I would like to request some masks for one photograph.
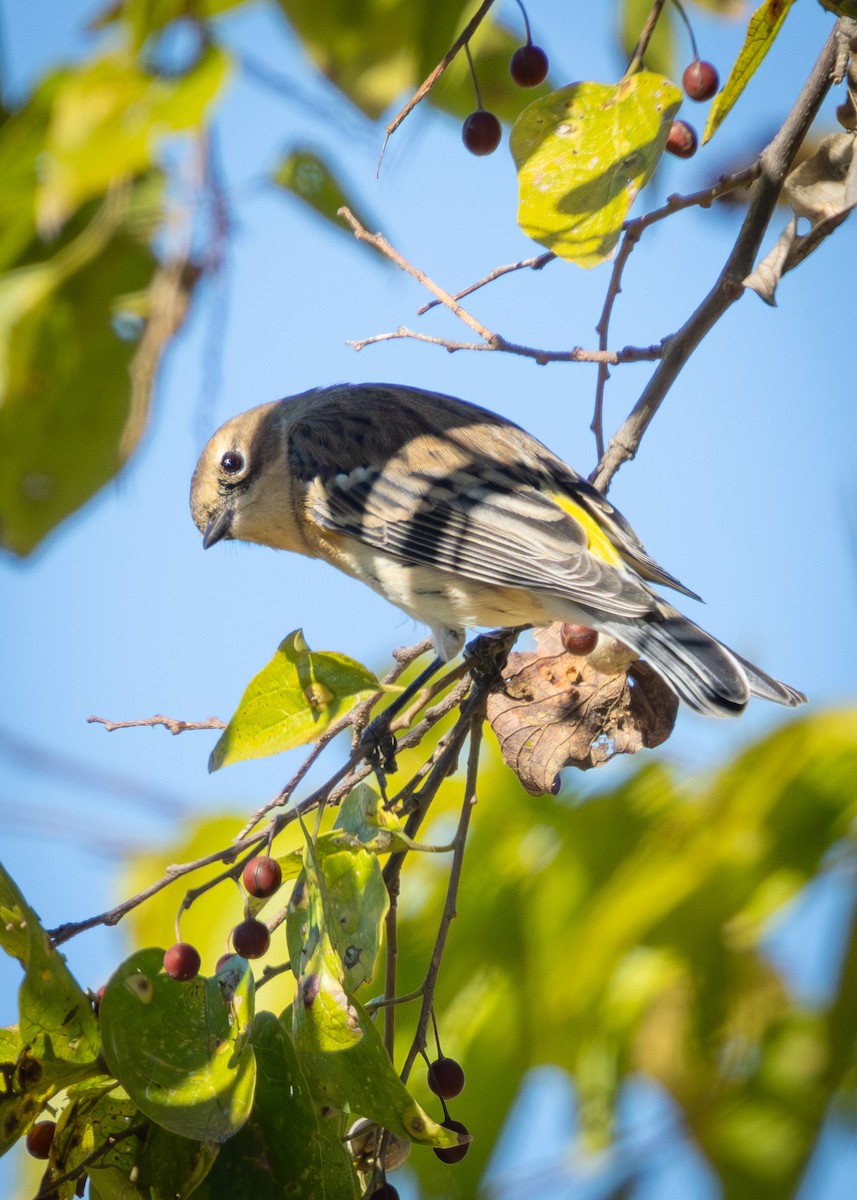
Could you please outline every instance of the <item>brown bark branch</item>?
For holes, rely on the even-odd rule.
[[[759,175],[748,211],[732,250],[714,286],[681,328],[664,343],[662,359],[628,417],[612,439],[590,479],[601,491],[606,491],[617,470],[636,455],[641,439],[681,370],[701,341],[724,314],[744,293],[743,281],[750,271],[775,208],[783,183],[798,150],[831,84],[840,35],[836,28],[828,39],[794,106],[777,134],[759,157]]]

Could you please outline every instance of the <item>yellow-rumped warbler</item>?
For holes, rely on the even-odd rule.
[[[556,620],[589,626],[614,638],[651,663],[681,699],[700,712],[718,717],[740,713],[751,694],[792,707],[806,700],[800,692],[775,680],[706,633],[658,596],[648,584],[662,584],[699,599],[650,558],[628,523],[603,495],[525,431],[502,417],[455,398],[399,385],[363,384],[321,388],[252,409],[230,420],[213,435],[201,456],[192,480],[190,509],[206,548],[228,537],[322,558],[363,582],[431,629],[437,653],[446,661],[459,652],[468,627],[544,626]]]

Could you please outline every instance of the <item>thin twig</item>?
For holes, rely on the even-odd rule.
[[[68,922],[48,932],[53,944],[60,945],[88,929],[101,925],[114,926],[131,911],[179,879],[201,868],[217,862],[232,862],[245,849],[259,842],[257,838],[232,845],[189,862],[170,866],[163,876],[138,893],[113,908],[79,922]]]
[[[642,232],[642,228],[637,226],[634,231],[626,230],[614,262],[602,312],[596,330],[599,337],[599,350],[606,351],[610,319],[615,301],[621,291],[621,278],[624,267]],[[609,365],[606,360],[599,362],[597,376],[593,416],[590,428],[595,435],[597,456],[599,461],[604,452],[603,425],[603,408],[605,387],[610,376]]]
[[[453,298],[457,301],[502,277],[507,274],[526,269],[540,270],[558,257],[552,250],[544,253],[495,268],[484,277],[460,291],[453,294]],[[417,315],[422,316],[442,302],[435,299],[417,309]]]
[[[627,78],[642,68],[644,56],[650,40],[653,34],[666,0],[654,0],[653,4],[642,30],[624,77]]]
[[[467,343],[415,331],[401,325],[397,330],[375,335],[361,340],[350,340],[346,343],[358,352],[368,346],[382,342],[404,338],[440,346],[451,353],[458,351],[499,351],[533,359],[539,366],[553,362],[604,363],[615,364],[659,360],[662,348],[658,345],[646,347],[626,347],[619,351],[599,350],[589,350],[577,347],[570,350],[554,351],[529,347],[507,341],[499,335],[493,335],[490,343]]]
[[[43,1181],[33,1200],[43,1200],[56,1195],[61,1185],[78,1179],[85,1174],[87,1169],[108,1154],[118,1144],[131,1137],[142,1137],[147,1132],[148,1126],[144,1124],[136,1124],[127,1129],[109,1135],[104,1142],[83,1159],[72,1169],[49,1181]]]
[[[683,195],[674,193],[670,195],[662,206],[638,217],[628,220],[623,227],[629,232],[638,225],[642,230],[670,216],[679,211],[696,206],[707,209],[720,197],[740,188],[747,187],[757,179],[761,172],[761,157],[747,167],[735,173],[720,176],[715,183],[695,192]]]
[[[414,1062],[426,1045],[426,1032],[432,1009],[440,966],[451,924],[456,915],[456,907],[465,847],[471,814],[476,800],[479,755],[482,737],[482,723],[487,694],[481,691],[470,715],[470,744],[463,802],[457,831],[445,902],[431,958],[423,986],[422,1003],[415,1036],[401,1073],[402,1080],[406,1082]]]
[[[610,319],[615,301],[621,291],[621,278],[629,257],[647,227],[683,209],[694,205],[707,208],[719,197],[733,190],[751,183],[758,177],[760,166],[758,161],[746,169],[727,177],[723,176],[713,185],[687,196],[671,195],[664,205],[638,218],[627,221],[624,226],[624,236],[614,263],[603,308],[596,330],[599,336],[599,346],[602,351],[606,350]],[[605,388],[610,375],[608,362],[606,358],[598,367],[593,418],[591,425],[596,441],[596,450],[599,461],[604,456],[603,423],[603,409]]]
[[[177,914],[177,923],[183,912],[189,910],[193,903],[203,895],[228,879],[232,879],[236,883],[245,866],[253,857],[267,846],[267,838],[263,836],[254,845],[249,848],[242,858],[231,864],[222,872],[194,888],[188,890],[179,906]]]
[[[390,138],[409,114],[426,96],[463,47],[467,45],[478,27],[487,15],[495,0],[483,0],[479,8],[449,50],[396,116],[386,127],[384,140],[378,162],[376,174],[380,172],[381,164]]]
[[[388,886],[389,906],[385,921],[386,945],[385,953],[384,1030],[384,1045],[390,1060],[394,1061],[396,1008],[393,1002],[396,995],[397,961],[398,955],[398,933],[397,922],[400,881],[397,875]]]
[[[713,185],[684,196],[677,194],[671,195],[663,206],[641,217],[626,221],[623,228],[627,231],[639,223],[645,227],[687,207],[696,206],[708,208],[714,200],[731,191],[746,186],[759,175],[759,162],[745,169],[730,176],[723,176]],[[540,270],[558,257],[552,250],[541,254],[495,268],[484,277],[452,295],[457,301],[508,274],[528,269]],[[421,316],[440,304],[440,300],[434,299],[417,309],[417,315]]]
[[[257,809],[238,834],[239,839],[246,837],[266,815],[275,809],[284,807],[290,800],[295,790],[323,751],[335,737],[353,724],[354,714],[347,714],[331,724],[319,737],[309,753],[291,778],[273,798]],[[342,770],[345,774],[360,758],[354,751]],[[374,697],[373,702],[383,693],[379,693]],[[343,776],[339,775],[336,782]]]
[[[471,314],[457,303],[451,295],[437,284],[421,270],[410,263],[392,246],[382,234],[373,234],[368,231],[347,207],[343,206],[338,211],[337,215],[342,217],[351,227],[356,238],[373,246],[420,283],[480,337],[490,344],[498,342],[498,336],[481,323]]]
[[[369,344],[404,337],[441,345],[449,351],[464,349],[502,351],[530,358],[541,364],[553,361],[584,362],[633,362],[658,360],[662,349],[658,345],[645,348],[626,347],[623,351],[589,351],[577,348],[567,351],[546,351],[523,346],[510,342],[499,334],[487,328],[457,302],[453,296],[401,255],[382,234],[371,234],[345,206],[337,211],[351,227],[356,238],[373,246],[428,290],[459,319],[481,337],[486,345],[462,343],[417,333],[403,327],[396,331],[348,343],[358,351]]]
[[[119,729],[162,726],[168,729],[171,734],[176,735],[186,731],[201,730],[221,730],[226,728],[226,723],[214,716],[199,722],[192,722],[171,718],[158,714],[149,718],[131,720],[127,721],[114,721],[98,716],[92,715],[87,718],[87,723],[98,723],[103,725],[108,733]]]

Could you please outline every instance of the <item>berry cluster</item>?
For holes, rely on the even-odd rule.
[[[268,952],[270,944],[270,931],[264,922],[252,917],[248,917],[234,927],[231,933],[232,951],[222,956],[218,961],[216,969],[220,970],[233,953],[247,959],[258,959]],[[247,861],[242,874],[242,881],[247,894],[258,899],[267,899],[278,890],[282,882],[282,871],[278,861],[266,855],[259,855]],[[198,976],[202,961],[197,948],[187,942],[177,942],[165,952],[163,963],[164,971],[172,978],[179,981],[188,981]]]
[[[494,113],[483,108],[469,50],[468,54],[478,106],[465,120],[462,127],[462,139],[465,146],[473,155],[482,156],[493,153],[500,143],[502,132],[500,120]],[[512,80],[518,86],[524,88],[536,87],[546,79],[549,69],[549,61],[544,49],[533,43],[527,13],[519,0],[526,28],[526,42],[515,51],[510,61],[509,69]]]
[[[682,80],[684,91],[690,99],[699,102],[705,102],[714,96],[719,86],[719,77],[716,68],[710,63],[695,56],[693,60],[684,70]],[[693,126],[682,120],[677,120],[672,123],[665,147],[666,151],[680,158],[691,158],[698,148],[698,138]]]
[[[427,1081],[430,1088],[441,1100],[444,1110],[444,1119],[441,1123],[443,1127],[467,1136],[469,1132],[464,1124],[451,1118],[446,1107],[446,1101],[457,1097],[463,1090],[465,1083],[465,1073],[458,1060],[441,1055],[428,1065]],[[469,1151],[469,1141],[452,1147],[434,1149],[435,1155],[443,1162],[450,1165],[460,1162]]]
[[[501,122],[496,115],[483,107],[469,47],[465,47],[472,74],[478,107],[467,116],[462,126],[462,139],[465,146],[473,155],[484,156],[493,153],[499,145],[502,134]],[[524,17],[527,41],[514,52],[509,65],[511,78],[517,86],[528,88],[538,86],[548,77],[549,61],[544,50],[533,42],[526,12],[522,3],[518,0]],[[706,102],[714,96],[719,86],[719,75],[713,64],[699,58],[692,29],[688,26],[693,43],[694,57],[683,73],[682,84],[687,97],[697,102]],[[682,119],[672,122],[665,147],[666,151],[680,158],[688,158],[694,155],[698,146],[698,138],[694,128]]]

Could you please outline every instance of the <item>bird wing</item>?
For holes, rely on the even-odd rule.
[[[568,494],[603,527],[625,561],[634,567],[647,581],[669,587],[697,601],[701,601],[701,597],[660,566],[647,552],[629,523],[601,492],[585,480],[574,474],[570,479],[563,479],[563,491]]]
[[[523,483],[512,469],[507,478],[495,460],[486,472],[485,465],[419,474],[397,470],[395,461],[388,460],[382,470],[359,467],[349,473],[315,477],[308,489],[308,515],[327,531],[342,534],[413,565],[434,566],[479,582],[551,594],[596,611],[624,618],[641,616],[656,609],[657,599],[625,562],[597,521],[570,497]]]
[[[635,613],[647,608],[645,581],[673,588],[698,601],[699,597],[651,558],[622,514],[602,494],[530,434],[493,412],[450,396],[389,384],[340,385],[302,395],[298,418],[289,421],[289,468],[307,487],[313,484],[317,519],[325,528],[335,529],[378,547],[378,522],[389,525],[382,548],[404,547],[411,562],[444,564],[443,550],[455,558],[454,570],[462,570],[466,542],[473,542],[473,570],[489,571],[489,582],[502,580],[513,565],[527,578],[522,587],[541,587],[580,599],[585,592],[590,598],[600,582]],[[407,475],[423,480],[428,442],[442,449],[427,462],[429,498],[419,498],[407,484]],[[617,568],[627,564],[623,588],[597,564],[587,563],[587,548]],[[381,468],[401,485],[383,498],[391,507],[385,511],[377,487]],[[473,498],[486,478],[496,480],[495,495],[476,511]],[[413,513],[418,519],[408,534],[392,528],[397,520],[406,522]],[[509,493],[521,498],[518,521],[510,510]],[[629,594],[629,576],[642,591],[635,601]],[[425,450],[420,457],[411,457],[408,448],[417,443]],[[450,504],[457,487],[466,505]],[[537,557],[544,550],[549,558],[540,563]],[[563,510],[569,521],[556,523]],[[472,478],[460,475],[469,466]],[[572,562],[563,562],[576,547]],[[540,546],[540,536],[552,544]],[[509,563],[513,552],[520,562]],[[422,534],[421,553],[416,534]]]

